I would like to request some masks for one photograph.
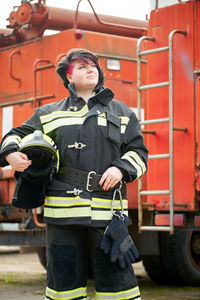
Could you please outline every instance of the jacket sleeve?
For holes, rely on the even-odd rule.
[[[41,131],[41,127],[40,120],[36,111],[31,117],[20,126],[15,128],[12,128],[3,138],[0,144],[0,167],[4,167],[8,165],[8,163],[5,159],[6,156],[10,153],[15,152],[19,149],[19,145],[22,138],[31,133],[35,131],[33,130],[40,129]]]
[[[145,145],[144,146],[143,138],[139,122],[137,118],[134,113],[131,116],[124,135],[123,142],[121,148],[121,158],[113,161],[111,165],[118,167],[122,172],[124,176],[124,180],[127,182],[131,182],[144,175],[147,170],[148,164],[148,151]]]

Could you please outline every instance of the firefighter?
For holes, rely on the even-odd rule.
[[[114,95],[110,89],[104,87],[104,76],[97,57],[87,49],[71,49],[58,65],[56,70],[69,92],[70,96],[60,101],[42,106],[36,109],[34,114],[20,126],[11,130],[3,139],[1,143],[1,166],[9,164],[18,172],[22,172],[31,165],[31,161],[26,154],[18,151],[21,139],[36,130],[40,130],[54,141],[58,147],[60,158],[58,173],[46,187],[44,205],[44,218],[47,225],[47,276],[46,299],[87,299],[87,277],[88,255],[90,256],[94,274],[96,294],[96,299],[141,299],[139,289],[130,260],[126,260],[126,265],[120,265],[116,250],[120,250],[121,259],[126,256],[122,253],[127,251],[133,243],[127,235],[127,223],[119,221],[123,228],[117,228],[118,235],[113,234],[116,228],[109,225],[113,217],[113,211],[119,211],[123,205],[123,213],[127,221],[128,211],[128,203],[126,195],[126,183],[131,182],[144,175],[147,169],[147,163],[148,151],[144,144],[139,122],[131,109],[125,104],[113,99]],[[109,251],[105,254],[101,247],[103,236],[105,244],[111,242],[114,235],[113,243],[109,244]],[[109,228],[110,236],[105,240],[106,227]],[[110,250],[114,250],[115,258],[111,257]],[[121,239],[122,231],[125,238]],[[113,205],[113,196],[115,192],[115,197]]]

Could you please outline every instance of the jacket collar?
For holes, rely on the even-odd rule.
[[[114,94],[109,88],[101,87],[97,90],[96,89],[96,94],[88,100],[88,105],[89,109],[95,105],[95,104],[99,103],[105,106],[107,106],[112,99],[113,99],[114,95]],[[76,101],[79,99],[76,93],[74,85],[71,82],[68,86],[69,91],[71,99]]]

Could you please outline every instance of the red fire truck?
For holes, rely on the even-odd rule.
[[[0,138],[13,127],[18,126],[32,114],[35,107],[67,97],[67,92],[55,71],[55,66],[70,48],[85,48],[91,50],[99,57],[101,65],[105,73],[105,85],[113,90],[116,98],[128,104],[137,114],[141,124],[146,144],[149,150],[149,169],[142,180],[129,184],[128,189],[130,224],[129,229],[138,248],[145,267],[149,275],[155,282],[163,284],[181,284],[200,285],[200,147],[200,27],[200,1],[196,0],[180,1],[176,4],[160,8],[157,1],[152,9],[149,21],[140,21],[109,16],[97,15],[90,0],[94,14],[79,12],[79,0],[76,11],[60,9],[46,6],[44,0],[38,1],[25,1],[11,12],[9,18],[9,27],[0,30],[0,64],[1,70],[0,93]],[[22,210],[12,207],[11,202],[14,186],[14,172],[10,167],[0,169],[0,245],[24,245],[40,247],[40,257],[44,252],[45,225],[42,216],[42,208],[31,211]],[[46,29],[59,30],[59,33],[49,36],[44,35]]]

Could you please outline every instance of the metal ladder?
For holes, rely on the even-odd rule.
[[[137,95],[138,111],[138,118],[141,125],[167,123],[169,123],[169,153],[165,154],[161,154],[149,155],[149,159],[169,159],[169,190],[142,190],[142,178],[138,179],[138,223],[139,231],[169,231],[172,235],[174,231],[174,202],[173,179],[173,46],[173,36],[176,34],[181,34],[186,35],[186,31],[177,30],[173,30],[169,35],[169,46],[152,49],[151,50],[141,51],[141,45],[144,40],[148,40],[155,41],[155,37],[144,36],[138,39],[137,48],[137,83],[138,91]],[[169,118],[164,118],[148,120],[141,121],[141,95],[142,91],[149,89],[164,87],[169,86]],[[169,195],[170,207],[170,226],[143,226],[143,207],[142,196],[145,195]],[[169,51],[169,81],[145,85],[141,85],[141,64],[142,56],[162,52]]]

